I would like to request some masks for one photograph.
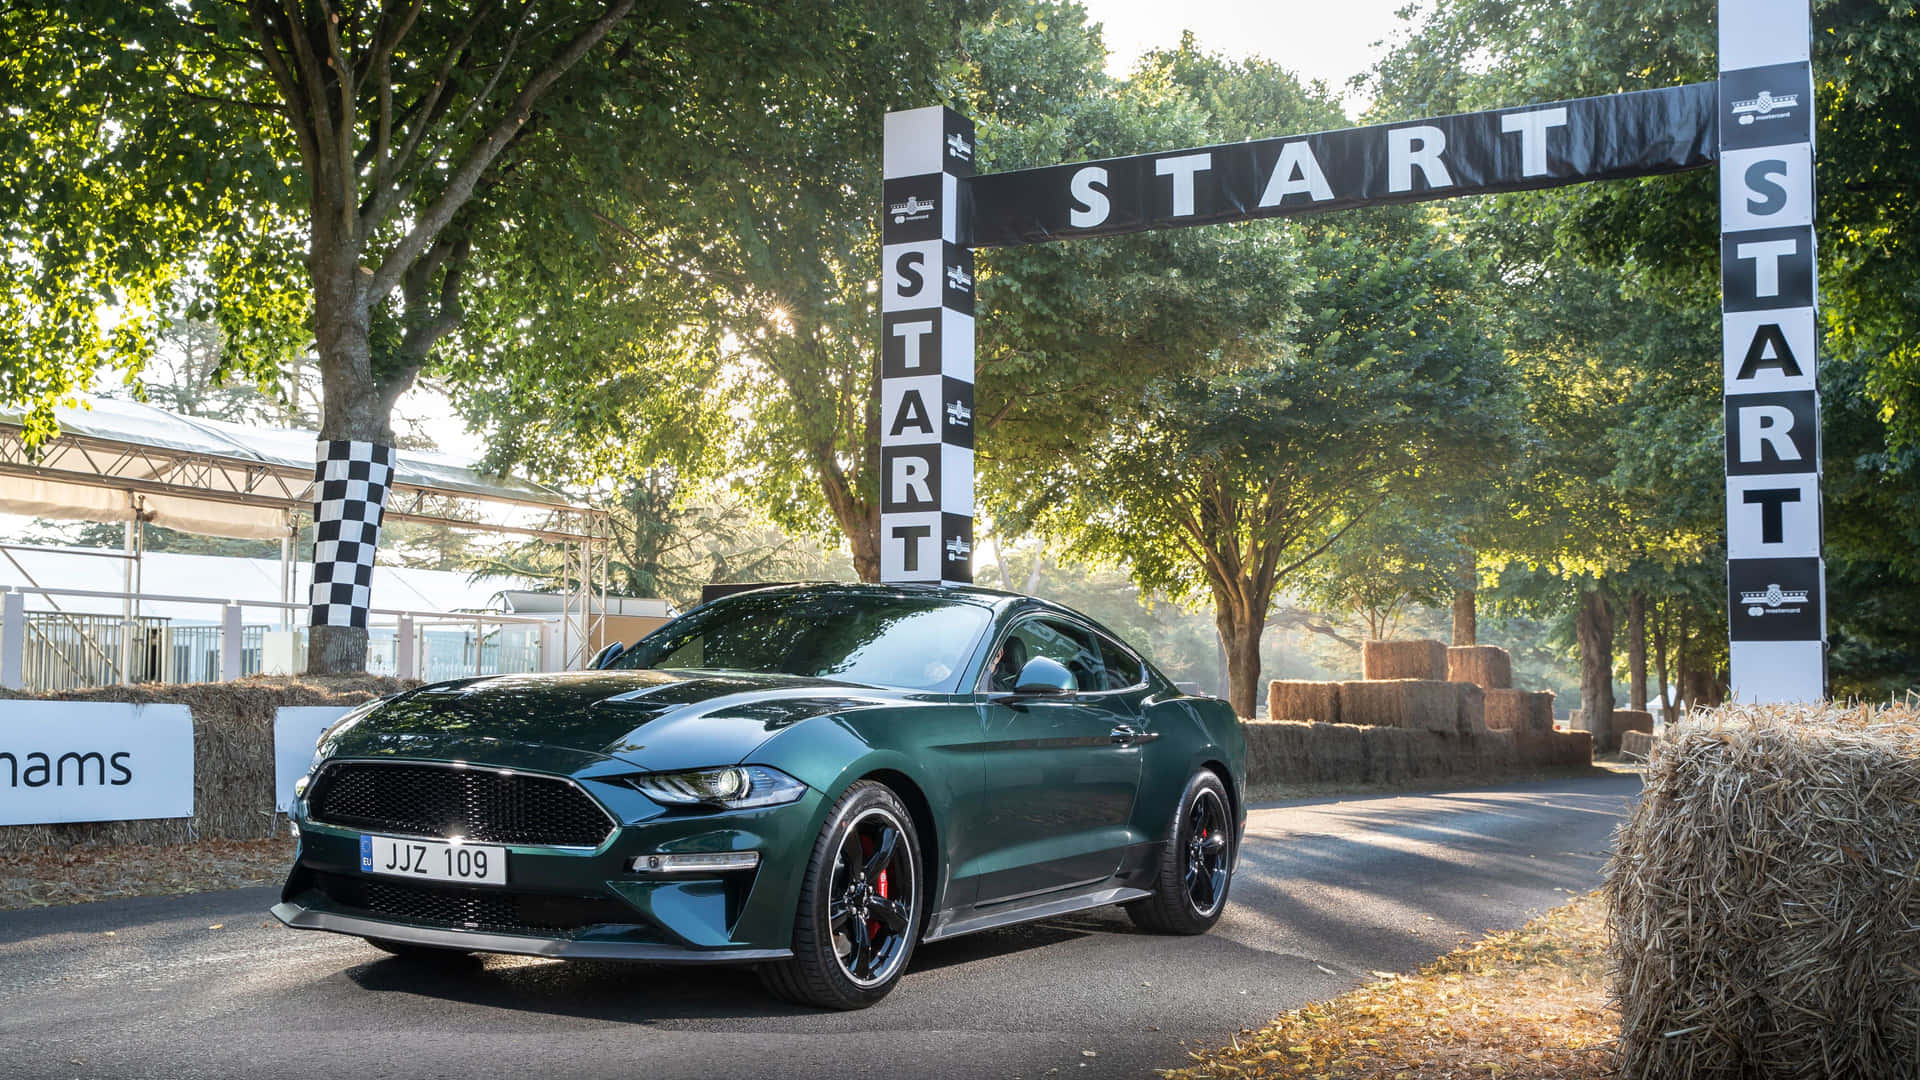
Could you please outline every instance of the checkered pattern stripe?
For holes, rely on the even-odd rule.
[[[367,627],[370,604],[370,586],[385,505],[394,471],[395,448],[365,441],[322,440],[317,445],[314,516],[316,526],[311,593],[311,626]]]
[[[887,114],[884,120],[881,313],[881,581],[964,584],[972,582],[974,493],[974,258],[963,239],[965,181],[974,174],[975,130],[971,120],[938,106]]]

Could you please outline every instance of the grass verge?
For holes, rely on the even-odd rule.
[[[10,853],[0,856],[0,911],[78,903],[130,896],[165,895],[276,884],[283,881],[294,851],[292,838],[278,837],[258,840],[210,840],[187,844],[155,845],[142,844],[77,846],[63,851],[40,853]]]
[[[1331,1001],[1284,1014],[1265,1029],[1241,1033],[1229,1046],[1193,1054],[1194,1064],[1161,1073],[1170,1080],[1225,1078],[1324,1078],[1328,1080],[1452,1080],[1469,1077],[1508,1080],[1594,1080],[1611,1075],[1620,1014],[1606,1003],[1605,911],[1596,893],[1548,912],[1516,931],[1493,934],[1444,956],[1411,975],[1388,975]]]

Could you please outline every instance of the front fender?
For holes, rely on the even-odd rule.
[[[809,835],[817,838],[833,808],[851,786],[861,779],[883,774],[895,788],[912,787],[900,793],[918,819],[923,847],[931,856],[929,869],[931,911],[949,906],[949,873],[953,861],[952,810],[962,800],[979,797],[982,781],[979,755],[966,749],[978,735],[980,719],[976,708],[959,704],[906,711],[885,710],[812,718],[781,732],[755,751],[748,760],[783,770],[822,794]],[[806,861],[802,858],[800,874],[791,882],[791,895],[796,903]]]

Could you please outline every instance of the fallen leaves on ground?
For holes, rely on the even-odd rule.
[[[1284,1014],[1264,1030],[1241,1033],[1230,1046],[1194,1054],[1194,1065],[1162,1073],[1171,1080],[1226,1078],[1324,1078],[1328,1080],[1465,1080],[1585,1080],[1610,1076],[1620,1014],[1606,1004],[1603,907],[1596,894],[1552,910],[1519,930],[1494,934],[1443,957],[1412,975],[1389,975],[1331,1001]]]
[[[295,849],[289,837],[248,841],[208,841],[175,845],[82,846],[55,852],[0,855],[0,910],[87,902],[118,897],[173,894],[276,884],[283,881]]]

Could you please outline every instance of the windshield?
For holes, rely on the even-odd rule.
[[[949,688],[992,616],[984,607],[937,597],[904,597],[849,593],[778,593],[727,598],[682,617],[643,639],[610,666],[617,668],[702,669],[817,677],[876,686],[929,690]]]

